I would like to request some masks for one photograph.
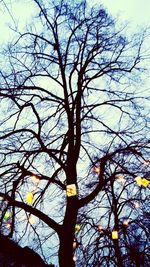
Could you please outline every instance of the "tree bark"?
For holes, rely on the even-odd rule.
[[[123,265],[122,258],[120,253],[119,244],[118,240],[114,240],[115,255],[117,260],[117,266],[119,267],[123,267]]]
[[[73,248],[73,244],[75,232],[75,226],[77,218],[77,197],[75,196],[73,197],[68,197],[67,200],[67,204],[65,216],[63,225],[62,230],[60,236],[59,258],[59,267],[75,267],[75,263],[73,259],[74,253]]]

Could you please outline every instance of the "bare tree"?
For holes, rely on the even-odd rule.
[[[89,9],[85,1],[45,1],[33,0],[39,13],[24,33],[17,32],[18,37],[4,52],[7,64],[1,71],[0,108],[1,112],[0,151],[0,167],[1,225],[1,231],[23,243],[28,241],[34,249],[39,251],[45,260],[51,261],[52,257],[59,257],[59,267],[88,266],[99,266],[101,256],[103,266],[125,266],[124,256],[127,250],[122,248],[122,237],[127,235],[122,228],[122,220],[125,215],[128,219],[133,212],[133,198],[143,201],[147,199],[148,189],[148,159],[147,155],[149,147],[147,104],[148,99],[145,91],[141,92],[134,86],[139,82],[144,70],[144,61],[146,57],[143,44],[146,35],[146,31],[131,37],[127,37],[123,34],[124,28],[117,26],[116,21],[107,14],[103,7]],[[120,239],[112,239],[112,230],[121,233]],[[118,177],[125,179],[125,184],[118,189]],[[102,220],[106,222],[103,231],[98,226]],[[126,246],[131,255],[131,242],[126,241]],[[131,194],[135,191],[136,197]]]
[[[149,199],[147,190],[143,188],[139,188],[139,184],[135,185],[135,181],[133,179],[134,173],[131,172],[125,167],[126,161],[129,166],[129,163],[126,157],[125,162],[123,154],[120,159],[122,164],[118,164],[118,155],[113,161],[113,168],[107,165],[108,179],[111,178],[105,187],[90,205],[91,206],[80,211],[78,217],[79,217],[82,230],[76,237],[80,248],[77,253],[77,258],[79,258],[80,266],[147,266],[150,258],[149,243]],[[148,170],[142,170],[142,174],[148,175]],[[125,170],[120,172],[120,167]],[[133,163],[135,166],[135,158]],[[131,157],[130,159],[130,165],[131,163]],[[134,167],[133,165],[131,171]]]

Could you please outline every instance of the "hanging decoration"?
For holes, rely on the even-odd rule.
[[[117,182],[125,184],[123,183],[125,183],[125,179],[123,175],[119,175],[119,177],[118,175],[116,179],[117,181]]]
[[[145,187],[147,187],[149,185],[149,181],[145,178],[143,178],[139,176],[138,175],[135,179],[135,180],[140,187],[141,185]]]
[[[7,220],[11,217],[11,213],[8,211],[6,211],[3,218],[4,218],[5,221],[9,221]]]
[[[73,242],[73,249],[75,250],[77,247],[77,241],[75,239]]]
[[[31,225],[35,224],[35,219],[31,214],[29,217],[29,222]]]
[[[28,204],[32,204],[33,200],[33,193],[32,192],[28,192],[26,195],[26,201]]]
[[[149,160],[144,160],[143,163],[144,166],[147,166],[149,164]]]
[[[11,223],[7,223],[6,226],[7,229],[11,229],[11,225],[12,227]]]
[[[135,179],[135,180],[140,187],[142,184],[142,178],[139,176],[138,175]]]
[[[129,220],[127,219],[123,221],[123,225],[126,226],[128,226],[129,222]]]
[[[100,174],[100,167],[96,166],[94,166],[93,170],[96,174]]]
[[[143,178],[142,180],[142,184],[145,188],[146,187],[149,185],[149,181],[145,178]]]
[[[73,256],[73,261],[75,262],[77,259],[76,255]]]
[[[66,186],[66,192],[68,197],[74,196],[77,195],[76,185],[74,184],[70,184]]]
[[[112,239],[118,239],[118,231],[114,231],[116,230],[112,231]]]
[[[98,230],[101,231],[103,230],[101,223],[99,226],[98,224]]]
[[[75,231],[78,232],[79,232],[81,228],[80,225],[81,224],[76,224],[75,227]]]
[[[140,206],[140,204],[138,202],[134,202],[134,206],[135,208],[139,208]]]
[[[34,175],[31,176],[31,177],[33,181],[33,182],[38,183],[39,183],[40,180],[38,176]]]

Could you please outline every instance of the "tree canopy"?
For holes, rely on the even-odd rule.
[[[127,35],[126,26],[118,25],[116,20],[109,16],[102,5],[90,8],[85,1],[73,1],[59,0],[55,1],[37,0],[32,0],[37,9],[37,13],[31,25],[27,25],[26,32],[16,31],[16,37],[0,54],[4,59],[0,73],[0,180],[1,214],[1,232],[23,244],[28,244],[43,257],[45,261],[62,267],[87,266],[146,266],[150,259],[148,247],[149,241],[149,211],[148,207],[149,199],[149,159],[148,155],[150,140],[149,134],[148,91],[140,88],[139,83],[142,87],[148,52],[144,45],[147,34],[146,30],[132,36]]]

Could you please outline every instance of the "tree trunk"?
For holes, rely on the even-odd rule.
[[[75,226],[77,218],[77,197],[75,196],[73,197],[68,197],[67,200],[67,204],[65,216],[63,226],[62,231],[59,238],[60,238],[59,257],[59,267],[75,267],[75,263],[73,259],[74,253],[73,249],[73,245],[75,230]]]
[[[73,242],[71,242],[71,241],[68,234],[70,233],[68,233],[61,238],[60,239],[59,257],[59,267],[75,267],[75,262],[73,260],[73,251],[72,246],[73,248]]]
[[[118,239],[116,240],[114,240],[115,255],[117,260],[117,266],[119,267],[123,267],[122,257],[121,256],[120,252]]]

